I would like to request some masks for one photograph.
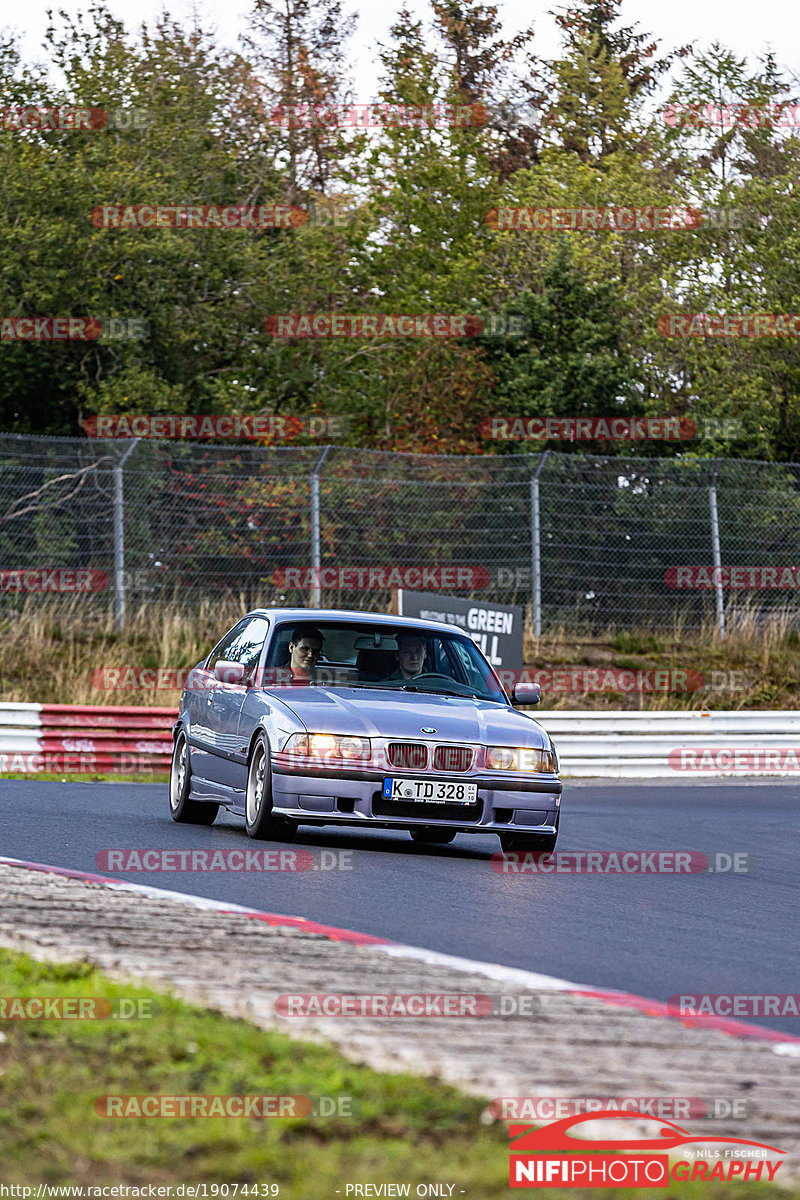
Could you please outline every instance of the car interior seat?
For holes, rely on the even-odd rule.
[[[397,661],[394,650],[376,649],[359,649],[356,663],[359,680],[363,682],[374,682],[384,679],[393,674],[397,667]]]

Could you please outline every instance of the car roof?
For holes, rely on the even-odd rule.
[[[466,630],[452,624],[420,618],[399,616],[395,614],[371,613],[360,610],[291,608],[262,608],[253,610],[245,615],[257,615],[276,620],[284,620],[300,624],[331,621],[376,623],[390,627],[417,628],[421,630],[439,630],[469,636]]]

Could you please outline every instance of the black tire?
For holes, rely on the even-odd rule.
[[[220,804],[200,802],[189,799],[191,775],[190,755],[185,733],[181,730],[176,737],[171,766],[169,788],[170,812],[172,820],[178,823],[188,823],[198,825],[212,825],[219,811]]]
[[[458,831],[453,829],[426,827],[410,829],[411,839],[418,843],[427,844],[448,844],[453,841]]]
[[[271,767],[270,749],[265,734],[260,734],[254,744],[249,761],[245,800],[245,814],[246,832],[251,838],[259,840],[289,840],[297,830],[296,824],[282,817],[273,815],[272,806]]]
[[[555,851],[558,835],[558,828],[560,812],[556,816],[556,833],[547,835],[499,834],[502,850],[506,852],[544,853],[550,854]]]

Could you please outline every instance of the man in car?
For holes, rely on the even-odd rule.
[[[426,642],[424,637],[411,632],[402,632],[397,635],[398,650],[394,652],[398,667],[387,679],[394,680],[409,680],[423,671],[426,654]]]
[[[289,658],[288,667],[291,673],[291,686],[315,683],[316,666],[322,651],[323,636],[317,628],[311,625],[304,625],[294,628],[289,645]]]

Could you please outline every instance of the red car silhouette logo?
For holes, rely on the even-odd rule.
[[[754,1141],[720,1136],[697,1136],[671,1122],[662,1121],[658,1136],[654,1138],[629,1138],[610,1140],[574,1137],[569,1131],[573,1126],[585,1124],[592,1121],[620,1119],[629,1121],[637,1114],[610,1110],[590,1114],[569,1116],[540,1128],[512,1124],[509,1129],[510,1149],[513,1153],[564,1151],[584,1152],[595,1150],[646,1150],[665,1151],[690,1143],[721,1143],[757,1147],[778,1154],[787,1153],[775,1147]]]

